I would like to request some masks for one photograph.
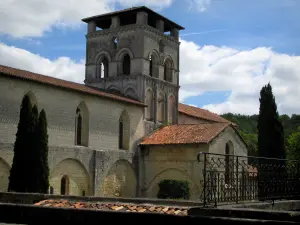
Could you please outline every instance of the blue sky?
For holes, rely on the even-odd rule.
[[[199,89],[194,88],[190,93],[181,98],[183,102],[212,110],[220,113],[231,111],[251,114],[257,112],[257,109],[250,110],[251,106],[257,108],[258,93],[263,83],[269,80],[274,80],[274,85],[278,82],[277,71],[280,64],[285,70],[288,64],[295,75],[299,79],[298,69],[293,66],[298,63],[285,63],[279,59],[274,59],[274,54],[279,55],[283,58],[287,55],[291,57],[300,55],[300,16],[299,12],[300,6],[299,0],[178,0],[161,0],[161,4],[157,4],[155,0],[137,0],[139,6],[145,4],[148,6],[185,27],[185,30],[181,31],[182,47],[186,53],[180,58],[190,57],[189,52],[193,52],[200,60],[193,63],[205,61],[217,52],[222,56],[219,60],[238,60],[242,57],[231,58],[236,52],[242,55],[248,54],[243,62],[237,61],[236,68],[229,68],[226,75],[226,66],[222,66],[222,71],[219,67],[212,67],[214,60],[207,65],[194,69],[198,72],[185,70],[186,64],[181,67],[182,74],[180,79],[183,80],[182,93],[191,91],[189,82],[184,80],[190,76],[194,76],[199,82]],[[76,64],[85,58],[85,41],[86,25],[80,21],[79,16],[73,16],[79,21],[72,21],[72,26],[58,26],[56,20],[48,22],[50,29],[42,31],[40,35],[24,35],[20,37],[14,37],[4,26],[0,26],[0,42],[6,46],[25,50],[53,62],[61,57],[66,57]],[[283,87],[277,87],[279,104],[283,113],[297,113],[298,108],[290,105],[284,105],[284,94],[288,90],[295,94],[292,87],[287,84]],[[246,88],[255,89],[255,94],[247,93],[248,103],[247,107],[248,111],[241,110],[244,106],[233,100],[243,95],[241,86],[242,83]],[[246,77],[239,81],[239,85],[235,84],[229,85],[237,79],[225,80],[227,75],[231,77],[234,72],[239,70]],[[252,85],[253,79],[249,81],[249,85],[245,84],[249,74],[254,76],[255,72],[268,80],[259,81],[257,86]],[[120,0],[113,5],[109,4],[111,10],[126,8],[130,3]],[[263,70],[255,69],[261,64],[269,65],[267,60],[272,57],[270,71],[270,75]],[[211,79],[224,79],[224,86],[216,85]],[[2,64],[13,64],[7,61],[0,60]],[[215,49],[204,49],[203,46],[211,46]],[[29,19],[28,26],[34,26]],[[60,5],[53,5],[53,10]],[[298,62],[299,58],[291,58]],[[224,49],[231,52],[227,54]],[[60,20],[66,19],[67,15]],[[231,67],[234,63],[230,61]],[[189,51],[188,48],[194,48]]]

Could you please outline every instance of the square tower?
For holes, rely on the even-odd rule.
[[[179,66],[179,31],[184,28],[148,8],[144,7],[136,7],[101,15],[86,18],[82,20],[88,24],[87,35],[85,84],[97,88],[110,92],[138,100],[147,104],[145,111],[145,120],[155,124],[168,123],[177,123],[178,117]]]

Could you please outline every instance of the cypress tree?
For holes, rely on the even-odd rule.
[[[29,161],[28,166],[28,170],[30,175],[28,178],[29,184],[28,188],[28,192],[38,193],[39,191],[39,178],[38,176],[40,168],[40,156],[38,142],[38,126],[39,116],[38,109],[36,105],[34,105],[32,109],[31,128],[31,134],[28,140],[30,147],[28,153],[27,153],[31,160]]]
[[[19,119],[14,147],[14,154],[12,166],[10,171],[9,180],[8,191],[21,192],[26,192],[28,185],[28,178],[27,180],[28,174],[27,168],[28,162],[28,157],[27,153],[30,148],[29,144],[28,139],[30,139],[31,134],[32,114],[32,108],[29,97],[25,95],[22,100]]]
[[[283,127],[279,119],[279,115],[277,110],[277,106],[272,92],[272,88],[270,83],[261,89],[260,96],[260,107],[257,126],[258,130],[258,156],[263,157],[275,158],[279,158],[284,159],[285,157],[284,138],[284,134]]]
[[[39,161],[39,172],[38,176],[39,182],[39,192],[42,193],[48,193],[49,183],[49,177],[48,156],[48,142],[47,123],[46,114],[44,110],[40,111],[39,119],[37,133],[37,144],[40,158]]]
[[[285,159],[284,136],[283,127],[279,119],[279,115],[277,109],[277,107],[270,82],[261,89],[260,96],[260,106],[257,126],[258,130],[258,156],[261,157],[274,158]],[[278,180],[281,179],[284,172],[284,161],[276,160],[264,159],[260,159],[258,163],[259,181],[259,196],[264,198],[268,195],[277,194],[279,193],[270,193],[274,189],[274,185],[278,185],[280,181],[277,183]],[[278,187],[275,188],[278,190]]]

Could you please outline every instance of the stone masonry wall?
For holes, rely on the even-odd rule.
[[[136,106],[102,98],[64,90],[28,81],[23,81],[0,76],[0,166],[1,170],[0,177],[0,189],[7,190],[9,171],[12,164],[13,154],[13,145],[19,119],[19,114],[21,101],[24,95],[30,91],[34,96],[39,110],[45,109],[48,121],[49,147],[50,184],[53,188],[55,193],[60,193],[60,180],[65,174],[70,178],[69,186],[70,194],[79,195],[102,195],[101,190],[106,175],[111,167],[119,160],[127,160],[131,167],[132,160],[139,140],[144,136],[143,107]],[[75,146],[75,122],[76,108],[83,101],[88,108],[89,120],[89,139],[88,147]],[[122,150],[118,149],[118,135],[119,118],[124,109],[130,120],[130,141],[129,150]]]

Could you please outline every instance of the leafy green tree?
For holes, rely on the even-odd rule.
[[[287,158],[290,160],[299,160],[300,162],[300,130],[297,131],[289,135],[289,137],[287,139]]]
[[[27,140],[31,139],[32,133],[32,108],[29,97],[25,95],[22,100],[19,119],[14,147],[14,154],[12,166],[10,171],[9,180],[8,191],[21,192],[27,192],[30,180],[28,180],[28,163],[31,159],[27,154],[31,147],[31,143]]]

